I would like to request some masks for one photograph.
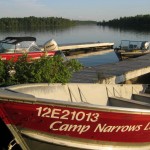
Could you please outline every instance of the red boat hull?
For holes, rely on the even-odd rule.
[[[27,61],[33,61],[31,60],[39,59],[43,56],[51,56],[52,57],[56,55],[56,51],[52,51],[48,52],[33,52],[27,53],[27,54],[29,60]],[[0,59],[3,60],[11,60],[15,62],[17,62],[20,57],[24,55],[24,53],[1,53],[0,56],[1,58]]]
[[[150,141],[150,115],[147,113],[139,113],[122,110],[118,110],[106,108],[93,108],[81,106],[79,107],[73,105],[55,104],[54,103],[50,104],[42,104],[32,103],[32,104],[21,102],[15,102],[5,101],[0,103],[0,115],[3,120],[8,126],[11,125],[16,126],[21,133],[24,130],[30,131],[34,133],[33,135],[38,132],[46,135],[52,137],[72,140],[78,141],[82,143],[86,143],[87,141],[90,143],[113,145],[127,145],[135,145],[148,144]],[[34,139],[38,139],[38,137],[31,137]],[[41,141],[45,141],[42,138]]]

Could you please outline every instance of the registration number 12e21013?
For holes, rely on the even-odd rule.
[[[95,112],[84,112],[84,110],[80,110],[76,109],[78,110],[73,109],[73,110],[58,108],[42,107],[38,107],[36,108],[37,112],[37,116],[40,117],[52,118],[56,119],[67,120],[85,121],[90,122],[97,122],[99,118],[99,113]]]

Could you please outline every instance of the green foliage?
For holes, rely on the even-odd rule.
[[[18,84],[29,83],[61,83],[63,84],[69,82],[71,78],[73,73],[80,70],[82,67],[82,66],[78,61],[74,59],[64,62],[63,58],[60,56],[49,57],[45,57],[45,56],[40,59],[32,61],[33,62],[29,62],[28,63],[29,59],[27,55],[23,55],[23,56],[19,58],[19,60],[15,63],[12,61],[8,61],[6,62],[0,61],[0,74],[1,86],[5,86]]]
[[[0,71],[2,71],[0,75],[0,77],[2,80],[1,79],[1,84],[0,85],[3,85],[1,86],[6,85],[6,86],[9,85],[14,85],[12,84],[16,83],[14,76],[13,76],[15,72],[14,69],[14,61],[13,60],[7,61],[3,62],[5,61],[0,60],[0,68],[4,69]]]
[[[26,29],[30,30],[41,29],[47,28],[46,29],[54,27],[66,27],[75,25],[80,24],[94,24],[92,23],[96,24],[96,22],[94,21],[86,21],[72,20],[60,17],[59,18],[57,17],[39,17],[29,16],[31,17],[17,18],[0,18],[0,28],[1,30],[8,29],[14,30],[21,29],[23,28],[24,30]]]
[[[109,26],[116,27],[129,28],[146,29],[150,29],[150,15],[136,15],[138,16],[124,17],[120,17],[119,19],[115,19],[107,21],[98,22],[97,25]]]
[[[0,62],[0,81],[1,83],[4,82],[4,78],[6,74],[5,73],[5,66],[3,62],[1,60]]]
[[[53,26],[66,26],[75,24],[75,22],[71,20],[63,18],[53,17],[39,17],[29,16],[31,17],[17,18],[1,18],[0,21],[0,27],[6,28],[4,27],[11,28],[9,27],[14,28],[22,28],[20,27],[31,28],[45,26],[45,27],[50,26],[48,27]]]

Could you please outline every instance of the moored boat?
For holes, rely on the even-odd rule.
[[[58,50],[58,48],[55,44],[55,41],[51,40],[50,40],[44,44],[44,48],[39,47],[36,43],[36,38],[34,37],[6,37],[6,38],[0,41],[0,59],[5,61],[10,60],[14,61],[14,62],[18,61],[18,59],[22,56],[26,54],[28,58],[28,61],[33,61],[31,60],[39,59],[43,56],[52,57],[57,55],[61,55],[64,59],[65,56],[62,51]]]
[[[77,149],[106,150],[110,149],[115,150],[149,150],[150,148],[150,95],[144,93],[144,92],[148,85],[116,85],[94,84],[68,84],[64,85],[58,84],[27,84],[23,85],[11,86],[0,90],[0,122],[3,122],[9,130],[12,135],[8,144],[10,148],[19,145],[23,149],[35,149],[39,150],[56,149],[73,150]]]
[[[130,58],[135,58],[140,56],[145,55],[150,53],[149,44],[149,42],[147,41],[134,41],[126,40],[122,40],[120,45],[119,47],[114,49],[115,52],[117,56],[120,61]]]

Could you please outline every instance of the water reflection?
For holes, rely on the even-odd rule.
[[[17,28],[19,27],[14,28],[16,27],[10,28],[5,27],[7,28],[0,28],[0,33],[4,33],[9,32],[9,33],[14,32],[18,33],[21,32],[41,32],[52,31],[50,32],[56,31],[60,32],[65,30],[69,30],[68,29],[73,27],[71,26],[60,26],[62,27],[58,26],[48,26],[44,27],[40,26],[41,27],[23,27]]]
[[[149,32],[150,32],[150,29],[142,28],[136,27],[138,28],[121,27],[115,27],[103,26],[99,26],[99,28],[105,30],[109,30],[107,29],[113,30],[119,32],[117,31],[122,32],[127,32],[140,33],[145,33],[145,34]]]
[[[92,66],[96,66],[101,64],[114,63],[119,61],[115,53],[114,52],[110,52],[102,55],[101,54],[97,55],[93,55],[85,57],[79,58],[76,59],[82,64],[87,67]]]
[[[41,43],[50,39],[50,38],[54,38],[58,43],[59,44],[66,43],[93,42],[101,41],[102,42],[113,42],[117,45],[119,44],[120,40],[126,39],[133,40],[148,40],[149,42],[150,32],[150,31],[138,30],[131,29],[115,28],[105,26],[89,25],[78,25],[80,26],[64,27],[53,27],[53,26],[45,28],[20,28],[19,29],[17,28],[9,29],[11,28],[0,29],[0,39],[2,39],[6,37],[7,36],[33,36],[37,38],[37,41]]]

